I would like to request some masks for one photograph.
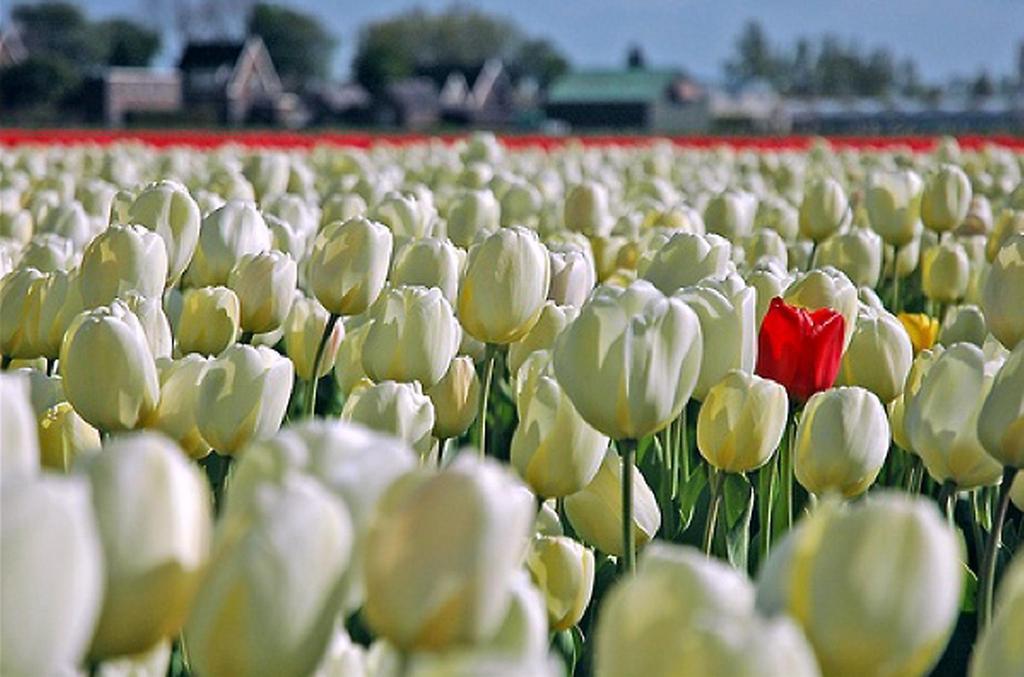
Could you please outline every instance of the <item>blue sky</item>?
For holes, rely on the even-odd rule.
[[[604,66],[622,63],[628,44],[641,43],[651,64],[682,66],[702,77],[719,78],[723,61],[729,57],[736,36],[746,19],[758,18],[774,41],[789,44],[799,35],[818,35],[828,31],[856,41],[863,47],[887,46],[899,57],[913,57],[925,79],[943,81],[955,74],[974,74],[985,68],[996,75],[1015,71],[1019,43],[1024,39],[1024,0],[482,0],[466,3],[516,20],[525,31],[554,39],[577,66]],[[278,0],[283,3],[318,14],[342,43],[335,60],[336,75],[346,76],[360,24],[416,6],[437,10],[450,5],[451,0]],[[120,13],[159,24],[175,0],[73,0],[94,17]],[[0,6],[10,6],[13,0],[0,0]]]

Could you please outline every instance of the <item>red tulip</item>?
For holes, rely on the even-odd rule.
[[[773,298],[759,331],[756,374],[774,380],[786,388],[792,400],[803,402],[815,393],[831,387],[837,375],[844,347],[844,317],[828,307],[811,312],[803,308],[788,305],[780,297]]]

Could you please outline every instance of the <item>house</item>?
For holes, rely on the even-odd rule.
[[[871,98],[839,98],[793,99],[786,102],[787,116],[792,120],[792,131],[803,134],[901,134],[916,133],[927,134],[981,132],[1019,132],[1024,129],[1024,95],[1010,93],[978,100],[967,95],[948,93],[931,102],[901,97],[885,99]]]
[[[376,122],[383,125],[401,127],[412,130],[421,130],[435,126],[440,121],[440,112],[439,91],[434,81],[427,77],[412,77],[402,79],[387,85],[377,104]]]
[[[127,118],[140,115],[152,115],[157,114],[174,115],[182,110],[182,80],[180,71],[144,68],[115,67],[107,69],[102,75],[98,83],[101,91],[102,120],[109,126],[122,126]]]
[[[242,41],[191,42],[187,45],[179,61],[183,87],[183,96],[191,115],[211,117],[212,121],[235,125],[257,120],[265,122],[276,122],[284,112],[281,108],[294,104],[294,97],[287,97],[265,44],[259,36],[251,36]]]
[[[548,118],[566,123],[575,129],[624,129],[661,133],[684,133],[705,131],[708,126],[708,112],[704,89],[676,69],[648,69],[641,66],[634,66],[623,70],[591,70],[572,72],[555,81],[548,91],[545,112]]]
[[[367,124],[372,121],[372,98],[369,92],[359,84],[353,83],[323,81],[309,84],[305,89],[305,99],[311,115],[311,123],[315,125],[344,124]]]
[[[708,109],[714,131],[732,133],[789,133],[791,123],[781,96],[769,83],[763,80],[755,79],[737,86],[722,88],[714,88],[709,92]]]
[[[28,57],[28,53],[21,38],[19,31],[14,28],[10,28],[0,32],[0,69],[10,66],[16,65],[22,62]]]

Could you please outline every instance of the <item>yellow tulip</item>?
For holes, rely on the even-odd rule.
[[[915,355],[930,348],[935,344],[941,324],[935,318],[923,313],[911,313],[903,312],[898,314],[897,318],[903,326],[911,341]]]

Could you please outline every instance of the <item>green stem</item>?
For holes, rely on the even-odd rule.
[[[331,313],[326,324],[318,345],[314,358],[312,374],[307,387],[307,413],[309,417],[315,417],[316,398],[320,366],[327,343],[334,330],[336,324],[340,317],[338,314]]]
[[[0,359],[0,370],[7,371],[12,360],[11,357],[7,355],[3,355]]]
[[[438,448],[437,463],[437,467],[440,468],[443,466],[443,462],[446,449],[451,438],[444,438],[439,440]]]
[[[985,546],[980,521],[980,515],[979,496],[982,490],[976,489],[970,493],[971,499],[971,520],[972,538],[976,560],[975,565],[980,569],[981,563],[984,556],[984,550]]]
[[[621,475],[623,556],[621,561],[623,573],[631,574],[635,572],[635,535],[633,527],[633,475],[637,440],[625,439],[617,441],[620,448],[622,466]]]
[[[680,476],[679,481],[685,483],[689,478],[691,472],[690,463],[687,411],[687,409],[685,405],[679,417],[678,433],[677,434],[678,442],[679,468]]]
[[[238,341],[238,343],[245,345],[249,345],[253,341],[254,333],[250,331],[243,331]]]
[[[203,459],[203,463],[214,500],[214,516],[219,516],[223,506],[223,495],[232,461],[232,456],[221,455],[212,450],[209,455]]]
[[[979,599],[977,604],[978,614],[979,632],[987,626],[991,619],[993,603],[994,581],[1001,534],[1007,513],[1010,499],[1010,489],[1017,471],[1015,467],[1006,467],[1003,474],[1002,483],[1000,487],[996,513],[994,517],[982,565],[982,570],[978,589]]]
[[[716,525],[722,497],[721,486],[724,477],[723,473],[712,467],[709,471],[710,473],[709,481],[710,501],[709,508],[702,541],[704,554],[711,556],[712,547]]]
[[[760,528],[759,537],[759,562],[764,563],[770,553],[772,521],[772,504],[774,500],[778,458],[776,453],[769,463],[761,467],[758,471],[758,491],[757,495],[759,524]]]
[[[481,457],[486,456],[486,437],[487,427],[486,423],[490,392],[492,385],[494,366],[497,350],[497,346],[489,343],[486,347],[485,354],[485,361],[484,376],[480,398],[480,405],[478,414],[479,438],[479,448]]]
[[[784,531],[788,531],[791,527],[793,522],[793,448],[795,441],[797,422],[797,413],[793,411],[787,424],[786,442],[782,448],[779,466],[782,485],[784,512],[783,511]]]
[[[894,244],[893,249],[893,260],[892,279],[893,283],[892,288],[892,311],[894,314],[900,312],[899,277],[897,261],[899,252],[899,249]]]
[[[953,509],[955,504],[956,486],[952,480],[947,479],[942,484],[938,498],[938,502],[940,506],[944,511],[948,522],[951,527],[955,527],[955,523]]]

